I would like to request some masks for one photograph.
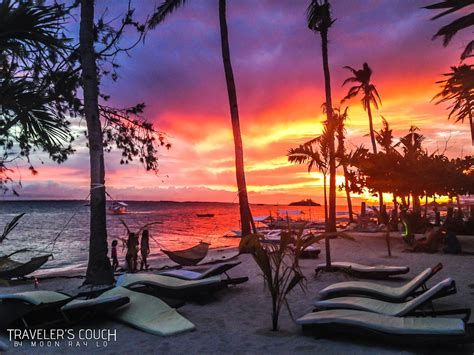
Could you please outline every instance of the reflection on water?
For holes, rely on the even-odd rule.
[[[178,250],[192,246],[202,240],[211,243],[211,248],[237,246],[240,239],[222,237],[228,230],[239,229],[239,210],[237,204],[217,203],[199,203],[147,202],[131,201],[128,208],[130,212],[124,215],[107,215],[109,245],[112,240],[125,237],[125,229],[118,219],[122,218],[132,230],[137,230],[145,224],[158,221],[163,223],[150,226],[152,256],[161,255],[160,249]],[[34,252],[16,255],[17,260],[29,258],[34,253],[51,252],[54,239],[60,234],[55,244],[53,252],[54,258],[43,267],[51,268],[86,265],[87,261],[89,230],[89,207],[84,205],[84,201],[2,201],[0,205],[0,229],[17,214],[26,212],[16,229],[10,234],[9,239],[0,244],[0,255],[22,248],[30,248]],[[299,209],[305,211],[305,217],[314,221],[323,221],[323,207],[298,207],[259,205],[251,205],[253,216],[276,215],[277,209]],[[196,213],[211,213],[215,216],[211,218],[198,218]],[[122,252],[121,243],[119,243],[119,257]],[[342,206],[339,210],[346,209]]]

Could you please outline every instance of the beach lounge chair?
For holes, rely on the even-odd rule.
[[[0,279],[9,280],[15,278],[21,278],[38,270],[41,266],[47,262],[51,254],[41,256],[32,258],[28,262],[24,263],[19,262],[12,260],[9,258],[1,259],[0,266]]]
[[[162,249],[161,251],[167,255],[171,260],[180,265],[185,266],[192,266],[197,264],[205,258],[208,252],[209,247],[210,243],[202,242],[202,240],[199,244],[190,248],[182,250],[172,251]]]
[[[113,310],[107,312],[112,318],[136,328],[149,333],[163,336],[167,336],[176,334],[195,329],[195,325],[179,314],[175,309],[170,307],[164,302],[158,298],[150,295],[134,291],[121,287],[115,287],[110,290],[102,294],[107,297],[126,297],[130,299],[130,303],[126,306]]]
[[[349,309],[372,312],[385,315],[398,317],[413,314],[437,314],[433,307],[432,311],[418,312],[424,306],[430,303],[437,295],[449,292],[456,293],[456,287],[453,279],[447,278],[423,293],[406,302],[398,303],[393,303],[365,297],[339,297],[315,302],[315,306],[317,310],[336,309]],[[450,311],[454,314],[459,314],[459,311],[466,311],[464,310]]]
[[[248,277],[244,277],[231,279],[223,279],[219,276],[212,276],[197,280],[185,280],[168,276],[153,274],[123,274],[117,278],[116,285],[133,289],[138,289],[149,288],[155,295],[169,298],[182,299],[190,299],[198,297],[202,295],[211,293],[228,285],[236,285],[248,281]]]
[[[11,294],[4,294],[0,295],[0,329],[4,329],[8,327],[24,327],[28,328],[41,327],[46,327],[64,323],[75,323],[91,317],[99,313],[125,305],[129,302],[128,297],[117,297],[119,296],[108,297],[105,293],[93,299],[80,299],[78,298],[88,293],[82,293],[75,296],[71,296],[60,292],[41,290]]]
[[[160,271],[159,275],[169,276],[185,280],[199,280],[207,278],[212,276],[216,276],[224,274],[230,279],[230,277],[227,273],[227,271],[242,263],[239,260],[239,262],[225,263],[221,264],[217,264],[203,270],[196,269],[192,270],[180,269],[161,272]]]
[[[360,264],[348,262],[332,262],[331,264],[332,268],[339,269],[337,270],[343,271],[360,278],[384,279],[392,276],[404,274],[408,273],[410,269],[406,266],[388,266],[382,265],[372,266],[368,266]],[[326,268],[326,264],[320,264],[315,268],[316,273]]]
[[[441,263],[432,268],[428,268],[422,272],[410,281],[402,286],[398,287],[391,287],[372,282],[354,281],[335,283],[325,288],[319,292],[323,299],[329,298],[340,297],[352,295],[362,295],[392,302],[403,302],[410,297],[413,297],[421,293],[416,291],[421,288],[423,292],[426,291],[426,282],[443,268]]]
[[[343,335],[350,336],[350,339],[364,339],[385,343],[393,343],[397,345],[407,345],[411,346],[420,345],[425,347],[433,345],[451,347],[458,344],[474,342],[474,324],[464,324],[462,319],[434,317],[396,317],[355,310],[329,310],[309,313],[298,319],[297,323],[303,326],[303,333],[326,337],[339,337]]]

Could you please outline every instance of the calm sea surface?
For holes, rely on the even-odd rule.
[[[32,252],[19,254],[14,257],[18,260],[28,259],[33,255],[53,252],[54,259],[45,264],[43,268],[64,268],[85,266],[87,262],[89,230],[89,207],[84,205],[84,201],[1,201],[0,206],[0,229],[17,214],[25,212],[17,227],[0,246],[0,256],[22,248],[29,248]],[[183,203],[169,202],[150,202],[130,201],[127,215],[107,215],[109,246],[113,239],[126,238],[126,230],[119,219],[123,219],[132,231],[140,229],[144,224],[159,221],[163,223],[149,227],[152,239],[150,241],[152,257],[162,255],[160,249],[176,250],[190,247],[202,240],[211,244],[211,248],[217,248],[238,246],[239,238],[225,238],[224,235],[231,229],[239,230],[239,210],[237,204],[188,202]],[[251,205],[253,216],[276,215],[277,209],[303,210],[307,219],[322,222],[324,218],[324,207],[295,207],[267,205]],[[196,213],[211,213],[216,216],[210,218],[197,218]],[[338,211],[344,211],[346,206],[339,206]],[[53,249],[54,238],[57,239]],[[119,255],[123,250],[119,247]]]

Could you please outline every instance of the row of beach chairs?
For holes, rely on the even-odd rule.
[[[315,302],[313,311],[296,320],[303,328],[304,333],[330,338],[344,336],[348,336],[399,344],[418,345],[452,345],[474,342],[474,324],[467,324],[471,309],[461,309],[437,310],[434,306],[433,300],[456,293],[456,285],[453,279],[447,278],[430,288],[426,287],[427,282],[443,268],[441,263],[432,268],[428,268],[400,287],[392,287],[373,282],[355,281],[342,282],[330,285],[320,291],[321,300]],[[444,316],[462,315],[460,318],[444,317]]]
[[[195,325],[179,314],[176,309],[172,308],[168,303],[176,303],[176,300],[191,300],[204,295],[210,296],[216,291],[230,285],[236,285],[247,281],[248,277],[232,278],[226,273],[241,262],[235,262],[213,266],[201,272],[185,270],[166,271],[161,274],[124,274],[119,276],[114,287],[71,295],[60,292],[41,290],[11,294],[0,295],[0,329],[15,328],[42,328],[68,324],[73,324],[95,318],[101,319],[107,316],[126,324],[149,333],[165,336],[172,335],[194,329]]]

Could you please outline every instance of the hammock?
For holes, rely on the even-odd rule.
[[[188,249],[173,251],[166,250],[162,250],[170,259],[180,265],[185,266],[191,266],[195,265],[205,258],[208,252],[209,247],[210,243],[202,242],[202,240],[199,244]]]
[[[48,261],[51,254],[41,256],[32,258],[27,263],[22,263],[14,261],[7,257],[5,258],[0,258],[0,279],[8,280],[14,278],[18,278],[23,277],[35,271]]]

